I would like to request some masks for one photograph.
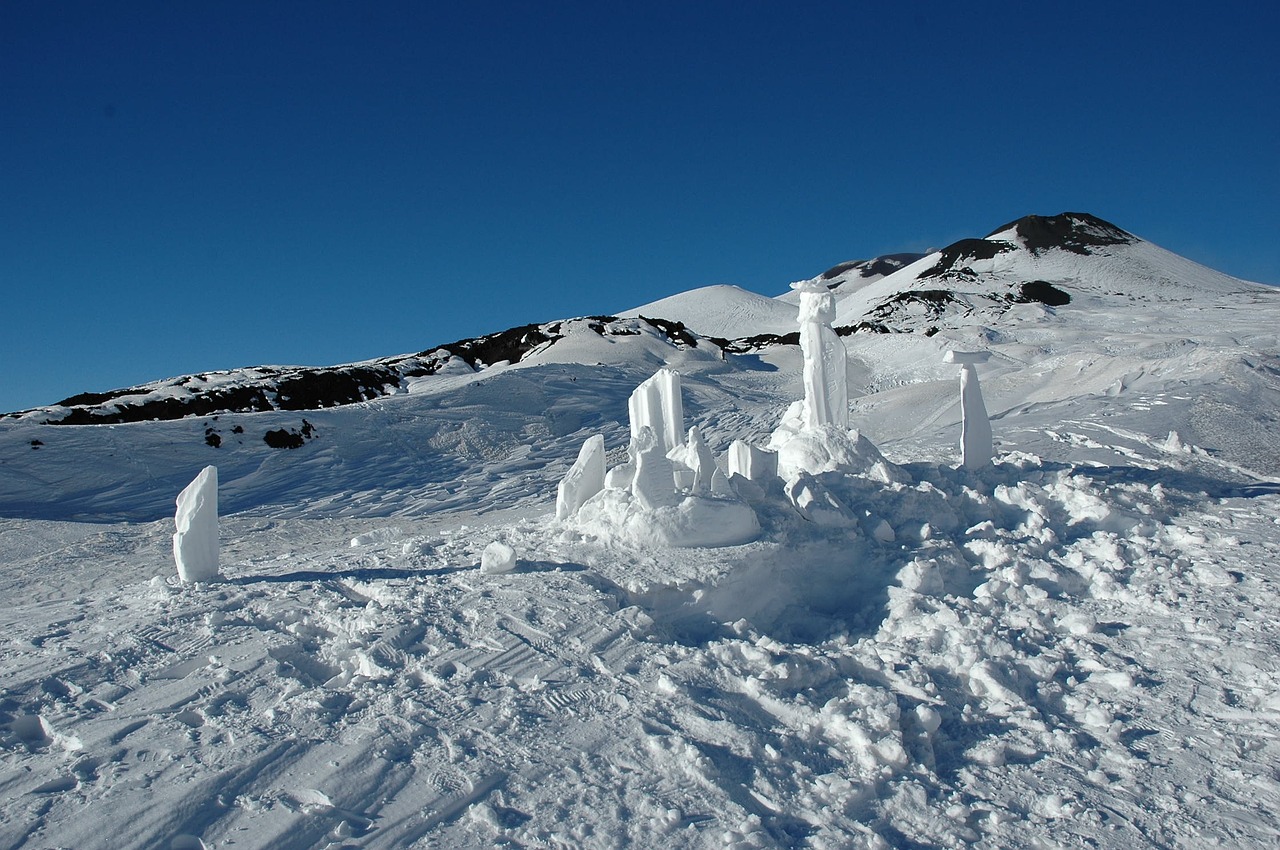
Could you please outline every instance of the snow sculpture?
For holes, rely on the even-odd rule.
[[[737,474],[751,481],[760,481],[777,476],[777,454],[736,439],[729,447],[728,456],[728,468],[730,476]]]
[[[672,370],[664,368],[635,388],[629,399],[628,406],[632,439],[637,438],[642,428],[649,427],[653,432],[663,453],[682,445],[684,434],[681,388],[679,374]]]
[[[605,477],[604,440],[603,435],[594,435],[584,442],[576,461],[560,482],[557,489],[556,517],[561,520],[568,519],[577,513],[583,503],[605,487]]]
[[[646,425],[640,428],[637,436],[633,438],[630,450],[633,458],[634,476],[631,485],[631,493],[639,505],[646,510],[675,505],[678,500],[674,482],[674,471],[672,463],[666,456],[662,445],[653,429]]]
[[[204,468],[197,476],[177,497],[175,520],[176,531],[173,536],[173,551],[179,578],[184,582],[209,581],[219,578],[219,558],[218,505],[217,496],[218,480],[216,467],[211,465]]]
[[[703,439],[697,426],[693,426],[688,430],[686,457],[686,464],[693,473],[693,478],[690,488],[695,495],[705,496],[712,493],[712,478],[717,469],[715,458],[711,451]]]
[[[759,535],[760,527],[754,510],[741,499],[715,463],[715,458],[696,426],[683,432],[683,410],[678,373],[664,368],[638,386],[628,401],[631,437],[628,463],[603,471],[604,453],[602,437],[594,437],[580,451],[579,460],[562,481],[557,498],[557,518],[573,522],[582,532],[643,546],[712,547],[745,544]]]
[[[961,447],[963,468],[970,470],[978,469],[991,463],[994,453],[992,431],[982,396],[975,365],[987,362],[990,352],[965,352],[950,350],[944,356],[944,362],[961,365],[960,384],[962,423]]]
[[[803,374],[804,393],[803,423],[806,428],[815,428],[830,424],[842,429],[848,428],[847,353],[843,343],[832,327],[835,316],[835,300],[827,286],[819,281],[802,281],[791,285],[800,295],[799,311],[800,343],[804,359]]]

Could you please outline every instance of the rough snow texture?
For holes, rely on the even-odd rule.
[[[847,352],[843,343],[831,326],[836,317],[835,298],[825,285],[807,280],[792,285],[800,294],[798,322],[800,327],[799,340],[804,359],[803,382],[803,421],[806,428],[818,428],[829,425],[847,429],[849,420],[848,412]]]
[[[556,517],[561,520],[568,519],[575,515],[583,503],[604,488],[606,474],[604,440],[603,435],[594,435],[585,441],[580,450],[577,460],[557,486]]]
[[[173,535],[173,553],[179,578],[185,582],[216,580],[219,576],[218,477],[216,467],[211,465],[204,468],[197,476],[176,498],[175,531]]]
[[[628,405],[631,427],[631,435],[634,440],[643,428],[650,428],[657,440],[657,446],[664,453],[683,444],[684,432],[684,421],[680,377],[674,370],[663,368],[636,388],[631,395]]]

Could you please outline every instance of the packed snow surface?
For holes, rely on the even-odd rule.
[[[429,376],[401,395],[306,414],[312,436],[294,450],[264,444],[264,431],[300,428],[299,412],[271,411],[119,425],[49,426],[29,418],[0,422],[0,789],[0,847],[316,848],[501,847],[847,848],[998,847],[1202,848],[1280,845],[1280,449],[1280,302],[1272,291],[1183,278],[1152,296],[1133,295],[1179,263],[1128,275],[1115,258],[1159,249],[1120,245],[1100,273],[1087,257],[1043,255],[1036,262],[1082,269],[1070,306],[1019,305],[997,316],[953,317],[935,333],[846,335],[853,434],[815,436],[784,480],[769,473],[773,458],[739,450],[735,489],[659,507],[673,515],[741,504],[758,524],[722,548],[671,548],[642,535],[602,535],[556,518],[556,489],[591,436],[600,434],[609,466],[627,461],[629,396],[662,366],[680,372],[685,419],[723,468],[732,441],[764,447],[802,387],[802,357],[794,345],[738,356],[636,336],[574,336],[517,364]],[[174,497],[209,464],[219,469],[220,582],[182,583],[173,572]],[[995,441],[993,465],[958,469],[961,405],[946,349],[990,351],[981,379]]]

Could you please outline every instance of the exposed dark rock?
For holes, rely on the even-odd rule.
[[[639,318],[661,332],[674,344],[678,347],[697,347],[698,343],[697,339],[686,327],[682,322],[663,319],[639,316]]]
[[[708,340],[726,352],[738,354],[755,352],[767,347],[782,345],[799,345],[799,331],[797,331],[782,335],[768,333],[732,340],[722,338],[708,337]]]
[[[920,259],[926,255],[917,253],[895,253],[881,256],[870,260],[850,261],[836,265],[822,274],[821,279],[830,280],[845,274],[850,271],[857,270],[860,277],[866,278],[887,276]]]
[[[1010,296],[1010,300],[1016,303],[1042,303],[1049,306],[1062,306],[1071,302],[1071,295],[1045,281],[1037,280],[1021,284],[1018,294]]]
[[[231,431],[235,434],[244,434],[244,429],[241,425],[237,425],[232,427]]]
[[[823,280],[830,280],[858,267],[868,261],[856,260],[854,261],[848,261],[838,264],[824,272],[820,277]]]
[[[30,446],[34,449],[38,449],[45,444],[38,439],[34,439],[30,441]]]
[[[839,336],[848,336],[857,333],[867,333],[884,334],[897,333],[901,332],[879,322],[862,321],[855,325],[849,326],[837,326],[834,329]]]
[[[535,324],[525,325],[482,337],[450,343],[440,347],[465,361],[471,368],[476,368],[477,364],[490,365],[504,361],[516,363],[536,347],[560,338],[560,323],[555,323],[546,327]]]
[[[270,448],[281,448],[294,449],[302,447],[306,440],[300,432],[283,429],[267,431],[264,436],[264,440]]]
[[[221,446],[222,441],[221,436],[214,432],[209,431],[206,433],[205,440],[206,444],[212,447],[217,448]]]
[[[1035,253],[1056,248],[1083,254],[1091,254],[1090,248],[1104,246],[1135,243],[1137,238],[1112,224],[1087,213],[1066,212],[1055,216],[1043,216],[1029,215],[996,229],[991,235],[1015,228],[1017,234],[1028,249]]]
[[[932,289],[930,290],[911,290],[898,293],[882,302],[868,313],[872,318],[883,321],[897,318],[900,311],[913,305],[922,305],[924,317],[933,320],[940,318],[947,312],[948,307],[956,306],[967,309],[969,304],[949,290]]]
[[[1016,249],[1014,243],[984,239],[964,239],[944,248],[939,259],[934,266],[919,275],[919,279],[947,276],[971,276],[975,273],[967,265],[973,261],[991,259],[1000,254]]]

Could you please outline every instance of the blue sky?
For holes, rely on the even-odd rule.
[[[191,372],[270,363],[331,364],[413,351],[527,322],[617,311],[693,287],[728,282],[771,295],[842,260],[944,245],[1030,213],[1089,211],[1178,253],[1240,277],[1280,284],[1280,50],[1280,10],[1272,3],[949,4],[704,2],[587,3],[77,2],[3,0],[0,17],[0,411]]]

